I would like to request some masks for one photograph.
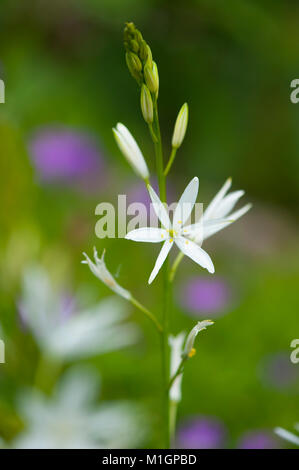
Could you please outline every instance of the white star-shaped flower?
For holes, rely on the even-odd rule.
[[[65,293],[56,291],[52,285],[46,271],[41,266],[32,266],[24,271],[21,296],[18,304],[21,317],[24,324],[32,333],[44,355],[51,358],[66,362],[93,356],[120,349],[136,343],[139,337],[138,328],[131,322],[126,321],[129,313],[122,302],[114,296],[106,298],[91,306],[83,307],[84,294],[72,296],[70,302]],[[110,287],[117,292],[114,284]],[[96,276],[99,273],[94,268]],[[98,271],[101,275],[101,266]]]
[[[149,284],[154,280],[174,243],[182,252],[211,273],[214,273],[214,265],[209,255],[195,242],[188,238],[189,234],[193,234],[193,224],[186,227],[184,225],[188,219],[191,213],[197,198],[199,181],[195,176],[187,186],[180,199],[174,212],[173,218],[173,222],[171,223],[168,213],[163,203],[150,185],[148,185],[148,189],[153,205],[155,211],[161,223],[162,228],[145,227],[133,230],[127,234],[125,238],[133,241],[157,243],[163,241],[163,245],[149,279]],[[213,220],[212,224],[218,224],[219,220]]]
[[[44,395],[34,388],[22,390],[17,397],[17,407],[25,426],[10,444],[11,449],[50,449],[135,448],[143,443],[147,432],[144,412],[137,404],[123,401],[103,401],[98,403],[100,388],[100,383],[98,370],[87,366],[76,365],[67,369],[55,386],[51,397]]]

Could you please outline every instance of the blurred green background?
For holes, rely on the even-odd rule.
[[[28,331],[21,330],[17,306],[23,272],[34,261],[46,268],[57,285],[73,291],[87,285],[97,300],[111,293],[80,263],[83,250],[91,254],[92,245],[107,249],[107,262],[121,285],[133,291],[144,304],[159,312],[162,284],[157,280],[150,288],[146,283],[157,253],[156,247],[129,243],[124,240],[98,240],[95,235],[95,206],[102,201],[116,202],[118,194],[130,194],[138,189],[138,183],[116,146],[110,129],[119,121],[125,123],[140,143],[152,172],[154,168],[153,150],[147,128],[141,116],[138,90],[126,67],[122,42],[124,21],[134,21],[150,45],[159,68],[160,80],[159,108],[165,151],[168,155],[174,122],[180,106],[187,100],[190,110],[188,131],[168,180],[174,201],[192,177],[198,175],[200,182],[200,201],[207,203],[229,175],[233,177],[233,188],[246,190],[244,201],[255,204],[249,214],[207,242],[205,246],[214,261],[217,277],[229,290],[231,299],[212,312],[190,312],[184,301],[184,289],[190,280],[207,278],[206,273],[188,259],[183,261],[176,279],[172,325],[173,333],[190,329],[197,318],[215,318],[216,324],[198,339],[196,356],[187,364],[183,382],[183,400],[179,408],[178,428],[192,418],[218,420],[226,430],[226,439],[214,446],[238,447],[247,432],[260,432],[275,439],[272,429],[277,425],[290,428],[299,416],[299,365],[292,365],[289,359],[291,340],[298,337],[299,240],[297,235],[299,187],[299,106],[290,102],[290,81],[298,77],[299,41],[299,6],[297,1],[241,0],[156,1],[152,0],[72,0],[47,2],[43,0],[2,0],[0,23],[0,75],[6,86],[6,103],[0,105],[0,205],[1,302],[0,319],[6,344],[6,364],[0,364],[0,435],[9,441],[17,434],[21,426],[14,407],[14,397],[19,389],[32,384],[38,353]],[[143,341],[132,348],[84,361],[97,365],[102,377],[102,396],[107,399],[130,399],[140,402],[150,411],[152,431],[145,446],[159,446],[160,382],[159,343],[148,321],[132,308],[132,319],[142,327]],[[76,175],[78,182],[41,179],[32,156],[32,140],[42,129],[58,127],[89,135],[97,147],[101,168],[93,186]]]

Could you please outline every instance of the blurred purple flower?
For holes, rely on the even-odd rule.
[[[94,184],[99,184],[99,179],[101,180],[103,168],[104,167],[102,157],[93,138],[90,135],[68,128],[48,126],[40,129],[31,136],[29,143],[29,152],[36,171],[40,180],[48,183],[57,182],[78,185],[83,189],[92,189]]]
[[[264,358],[260,367],[260,373],[262,381],[267,385],[278,389],[282,389],[290,387],[297,382],[299,377],[297,368],[291,363],[290,358],[288,353],[280,352],[275,354],[269,355]]]
[[[209,277],[195,277],[184,284],[180,292],[180,302],[182,306],[195,316],[199,316],[207,314],[214,317],[219,315],[230,307],[232,299],[232,290],[227,281],[219,277],[207,278]]]
[[[227,438],[227,431],[223,423],[219,420],[215,418],[198,416],[187,421],[179,428],[177,435],[177,447],[187,449],[212,449],[223,448]]]
[[[250,431],[243,434],[238,443],[237,448],[244,449],[271,449],[280,448],[278,441],[273,433],[273,432],[261,430],[254,431]]]

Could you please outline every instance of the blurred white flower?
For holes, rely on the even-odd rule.
[[[168,213],[163,203],[150,185],[148,185],[148,189],[153,205],[155,211],[162,225],[162,228],[145,227],[133,230],[126,235],[126,239],[142,242],[148,242],[155,243],[164,242],[149,279],[149,284],[154,280],[168,255],[169,252],[172,247],[174,242],[184,255],[188,256],[199,265],[207,269],[210,273],[214,273],[214,265],[209,255],[199,246],[187,237],[192,230],[193,225],[186,227],[184,225],[191,213],[197,198],[199,181],[195,176],[187,186],[180,199],[174,212],[172,224],[170,221]]]
[[[114,350],[133,344],[138,338],[138,330],[135,325],[124,321],[128,316],[128,312],[122,302],[113,297],[107,298],[85,310],[76,313],[74,304],[70,309],[63,308],[60,295],[53,290],[46,272],[40,267],[27,269],[24,275],[22,292],[20,302],[20,310],[23,322],[31,331],[44,354],[64,360],[71,360],[103,353]]]
[[[280,427],[276,427],[275,430],[274,430],[277,435],[286,440],[298,446],[299,446],[299,436],[298,436],[295,434]],[[299,423],[298,423],[294,426],[299,433]]]
[[[104,250],[101,258],[99,258],[96,248],[94,246],[94,257],[95,263],[88,257],[86,253],[83,253],[86,259],[82,261],[83,264],[87,264],[94,275],[104,283],[108,287],[117,294],[128,300],[132,299],[131,293],[127,290],[123,288],[117,283],[112,275],[107,268],[104,260],[105,250]]]
[[[105,402],[97,405],[96,400],[99,394],[99,383],[97,373],[94,369],[75,366],[68,370],[60,380],[52,398],[47,397],[36,390],[28,391],[20,395],[18,401],[18,409],[26,428],[17,436],[12,444],[13,448],[42,449],[97,448],[124,448],[135,447],[141,444],[146,434],[143,415],[139,406],[128,402]]]
[[[183,344],[185,340],[186,335],[183,331],[176,336],[169,336],[169,344],[171,352],[170,353],[170,378],[172,378],[176,373],[182,361]],[[181,401],[181,391],[182,373],[176,377],[171,386],[169,393],[170,400],[177,403]]]
[[[202,219],[197,225],[195,223],[191,229],[189,235],[194,237],[194,241],[198,243],[208,238],[238,219],[246,213],[252,206],[251,204],[247,204],[240,209],[234,212],[231,212],[237,202],[244,194],[243,190],[234,191],[228,194],[227,193],[232,183],[231,178],[228,178],[220,190],[212,200],[204,212]]]

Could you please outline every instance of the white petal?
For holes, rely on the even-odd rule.
[[[189,257],[198,264],[207,269],[210,273],[214,273],[215,271],[213,263],[209,255],[200,247],[194,242],[183,237],[175,237],[175,242],[179,248],[183,253]]]
[[[148,283],[151,284],[152,282],[155,278],[163,264],[173,244],[173,242],[169,240],[167,240],[163,245],[161,250],[158,256],[153,270],[150,276]]]
[[[205,211],[204,212],[204,218],[209,218],[213,216],[213,213],[215,209],[219,204],[226,194],[230,187],[232,182],[231,178],[228,178],[220,190],[212,200]]]
[[[246,213],[252,206],[251,204],[247,204],[242,208],[230,214],[228,218],[223,220],[227,220],[225,224],[224,222],[222,226],[209,226],[205,227],[205,225],[207,221],[204,221],[203,237],[204,239],[205,240],[219,231],[225,228],[233,222],[234,222]],[[211,223],[213,220],[212,218]]]
[[[181,363],[182,359],[183,345],[185,340],[186,334],[184,331],[175,336],[170,335],[168,339],[169,346],[171,351],[170,356],[170,379],[176,373]],[[177,402],[181,401],[181,390],[182,374],[180,374],[174,381],[170,389],[169,394],[171,400]]]
[[[286,440],[294,444],[299,446],[299,437],[294,434],[280,427],[276,427],[275,430],[274,430],[277,435]]]
[[[182,227],[189,217],[195,204],[198,192],[199,181],[197,177],[194,177],[185,189],[178,203],[174,213],[173,223],[173,227],[176,231],[176,229]]]
[[[138,337],[138,332],[134,324],[123,321],[128,317],[128,311],[123,303],[114,296],[109,297],[85,311],[78,312],[77,314],[72,316],[63,323],[57,326],[53,334],[48,337],[48,352],[58,358],[66,360],[73,360],[100,354],[122,348],[135,342]]]
[[[167,229],[171,229],[171,225],[168,213],[164,204],[163,204],[158,196],[154,190],[149,184],[147,188],[152,201],[155,212],[157,216],[161,222],[163,227]]]
[[[125,237],[126,239],[141,242],[148,242],[155,243],[162,242],[168,239],[170,237],[169,236],[168,232],[164,229],[148,227],[143,227],[145,228],[141,228],[130,231]]]
[[[220,225],[210,226],[204,226],[203,231],[203,238],[202,240],[202,236],[199,241],[202,241],[207,239],[218,232],[225,228],[233,222],[233,220],[229,219],[223,219],[227,221]],[[197,243],[198,242],[198,238],[196,237],[194,241]]]
[[[213,214],[213,218],[221,218],[227,216],[229,213],[233,208],[239,199],[243,196],[245,192],[243,190],[240,190],[232,192],[231,193],[224,197],[217,207],[214,211]]]
[[[229,217],[231,220],[235,221],[237,220],[251,209],[252,205],[253,204],[248,204],[246,205],[240,209],[230,214]]]
[[[209,230],[216,230],[216,231],[220,230],[227,225],[234,221],[226,218],[220,218],[218,219],[200,220],[198,223],[187,226],[183,228],[183,236],[187,236],[197,243],[201,241],[206,238],[205,235]]]
[[[66,408],[76,410],[84,407],[92,402],[92,401],[97,399],[100,385],[99,378],[94,369],[91,367],[79,365],[75,365],[68,369],[63,375],[55,388],[55,398],[60,404]],[[75,389],[77,393],[73,393]]]

